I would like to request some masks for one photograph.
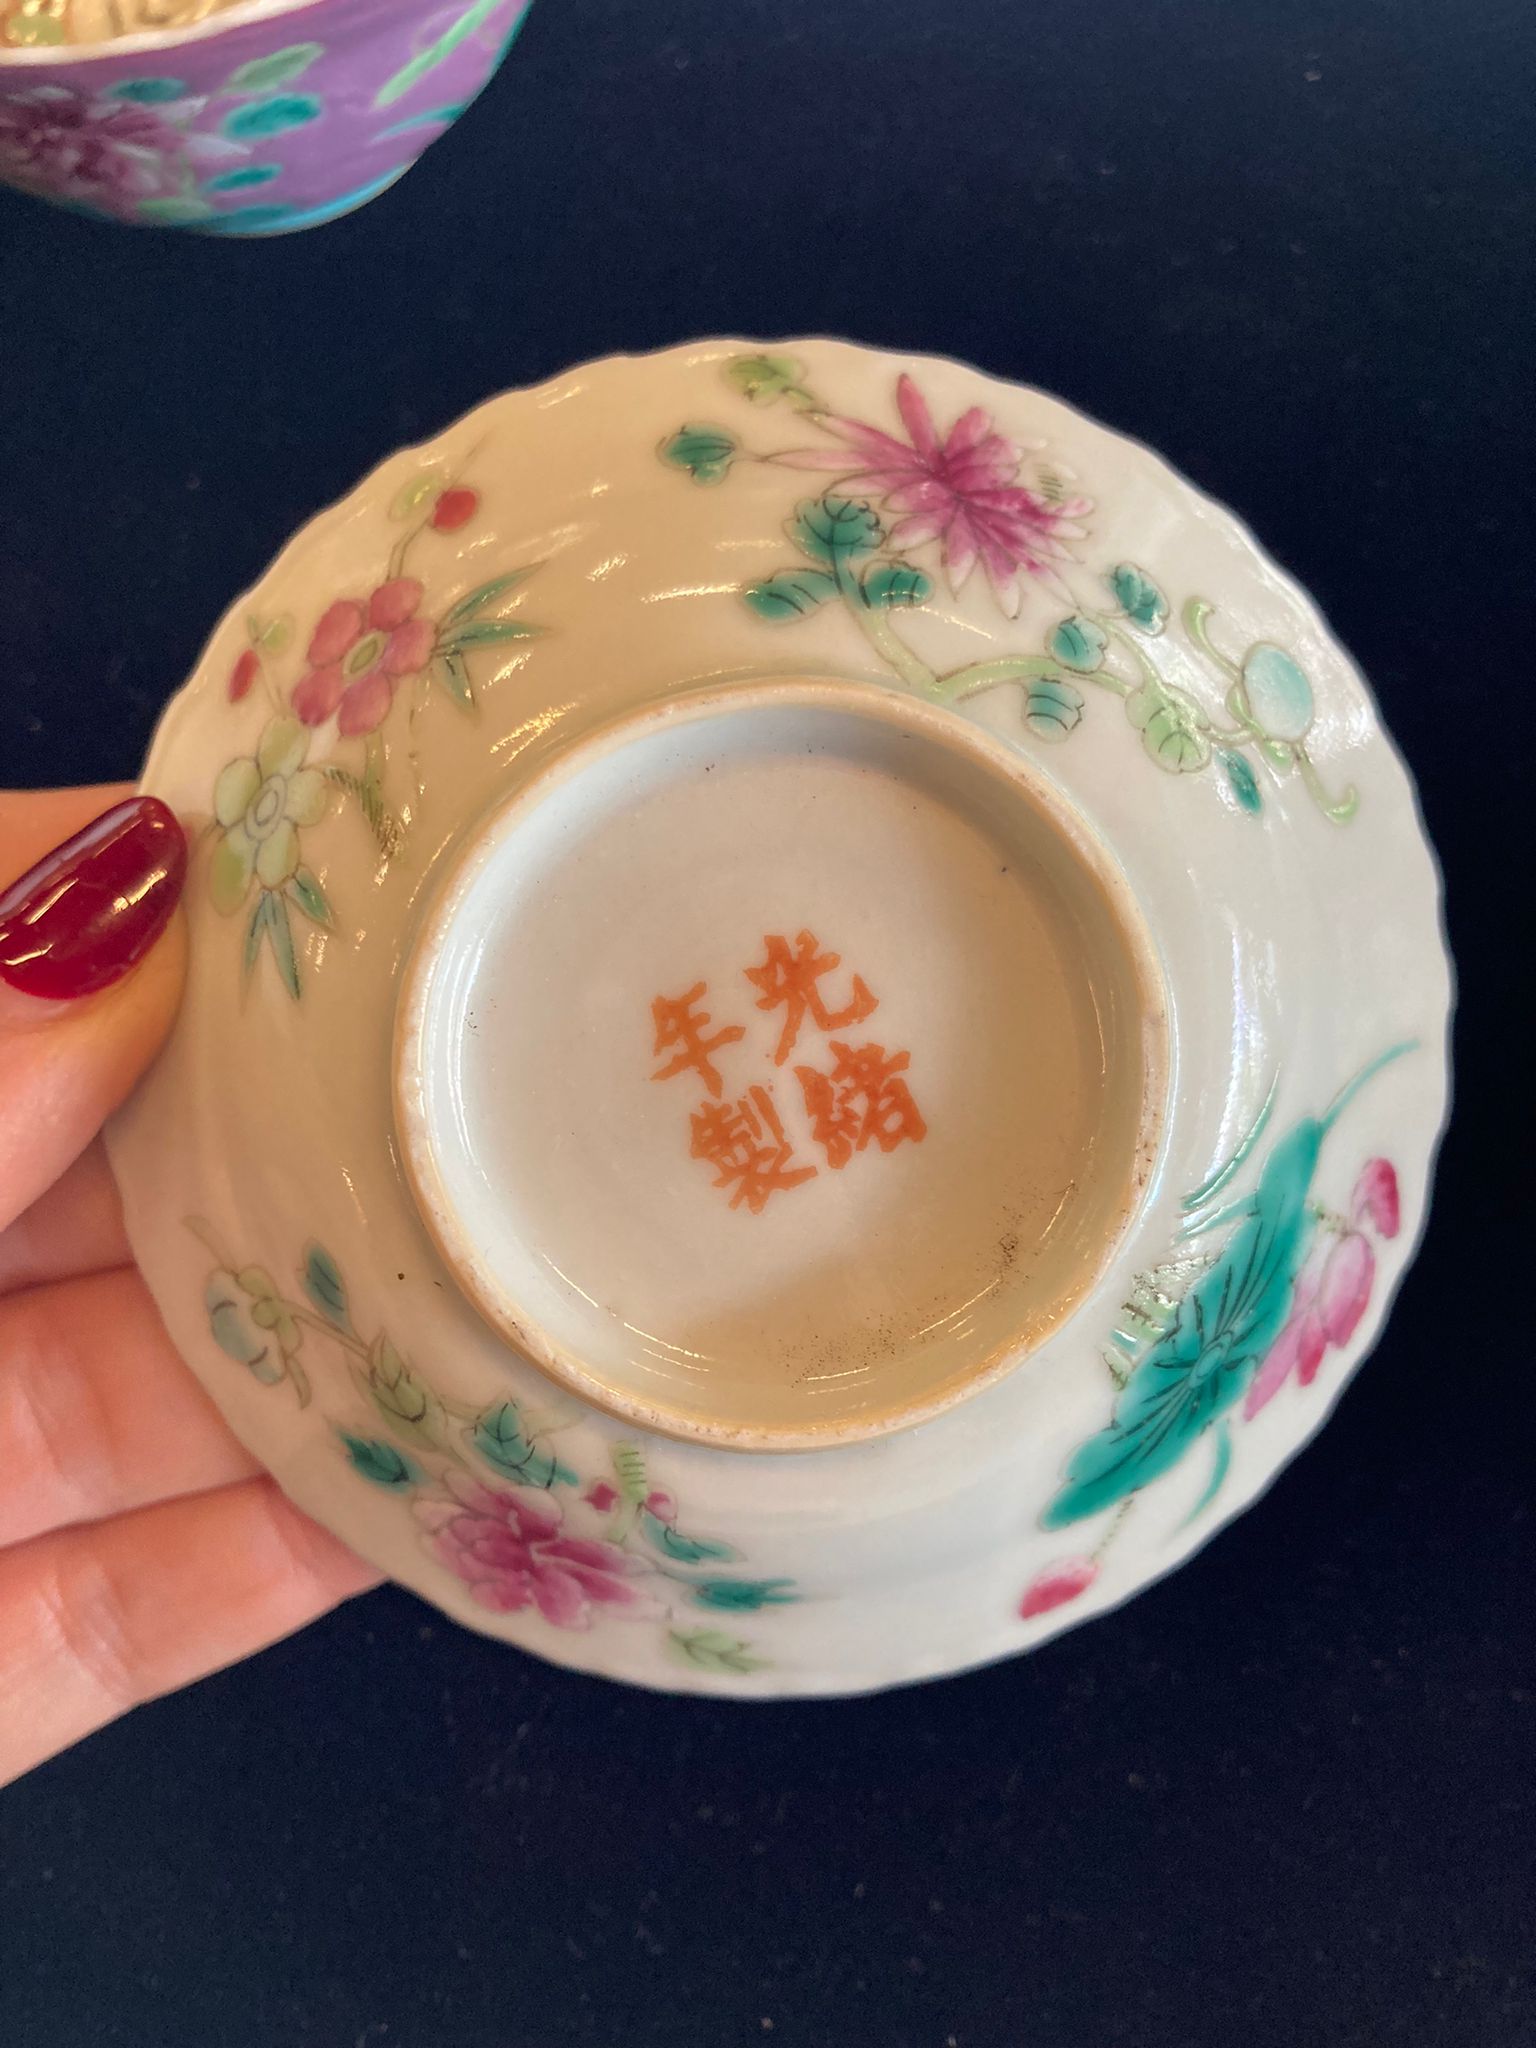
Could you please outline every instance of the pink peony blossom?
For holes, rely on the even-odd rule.
[[[351,736],[373,732],[388,713],[398,681],[423,669],[433,655],[437,631],[431,622],[416,618],[423,587],[416,578],[398,577],[379,585],[364,604],[348,599],[337,600],[327,609],[316,627],[306,652],[311,668],[293,690],[293,711],[306,726],[319,726],[335,713],[340,734]]]
[[[1074,1557],[1049,1566],[1032,1581],[1023,1594],[1018,1610],[1021,1618],[1026,1620],[1050,1611],[1079,1597],[1097,1578],[1100,1567],[1095,1559]]]
[[[498,1612],[514,1612],[533,1606],[552,1625],[573,1630],[589,1628],[596,1606],[644,1612],[651,1605],[631,1581],[638,1566],[624,1551],[609,1543],[563,1536],[561,1510],[544,1494],[515,1493],[450,1473],[446,1482],[452,1497],[417,1498],[414,1511],[429,1533],[428,1548],[465,1584],[476,1603]]]
[[[897,551],[939,540],[952,589],[960,589],[980,559],[1002,611],[1016,617],[1022,600],[1021,573],[1050,577],[1057,563],[1071,559],[1067,540],[1083,537],[1079,518],[1091,509],[1091,501],[1077,496],[1054,504],[1016,481],[1023,451],[996,431],[989,413],[974,407],[965,412],[941,439],[927,404],[912,379],[904,374],[897,385],[897,404],[910,439],[905,441],[861,421],[831,416],[824,423],[848,445],[842,449],[814,448],[788,452],[772,458],[787,466],[835,472],[845,483],[879,495],[899,518],[887,537]]]
[[[620,1497],[617,1488],[607,1481],[597,1481],[592,1484],[582,1496],[583,1500],[599,1513],[605,1514],[611,1511],[618,1502]]]
[[[1389,1240],[1395,1238],[1400,1227],[1400,1196],[1397,1176],[1392,1163],[1383,1158],[1374,1158],[1362,1169],[1355,1186],[1352,1202],[1352,1218],[1357,1224],[1369,1219],[1382,1238]]]
[[[129,221],[136,216],[140,201],[181,196],[199,167],[245,151],[219,137],[192,135],[183,124],[202,110],[202,99],[179,100],[151,107],[127,99],[87,95],[64,85],[46,84],[0,96],[0,175],[26,189],[86,205]]]

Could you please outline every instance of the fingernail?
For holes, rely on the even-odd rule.
[[[0,979],[23,993],[46,1000],[74,999],[98,992],[126,976],[164,930],[181,895],[187,864],[186,837],[173,812],[156,797],[138,796],[114,806],[56,848],[0,895]]]

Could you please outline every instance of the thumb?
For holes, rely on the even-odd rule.
[[[151,1060],[174,1017],[184,970],[185,934],[173,917],[185,877],[188,850],[182,828],[164,803],[120,787],[0,795],[0,1230],[28,1207],[87,1145]]]

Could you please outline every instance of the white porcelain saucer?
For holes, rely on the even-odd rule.
[[[427,447],[401,453],[301,533],[224,622],[161,726],[145,775],[195,835],[190,994],[167,1055],[109,1135],[135,1247],[171,1332],[242,1438],[300,1504],[383,1568],[464,1621],[566,1663],[652,1686],[747,1695],[854,1692],[1026,1649],[1166,1572],[1253,1497],[1314,1430],[1373,1337],[1418,1233],[1444,1101],[1449,982],[1434,869],[1407,780],[1361,681],[1308,603],[1233,521],[1146,452],[1048,398],[954,365],[811,341],[707,344],[596,365],[488,404]]]

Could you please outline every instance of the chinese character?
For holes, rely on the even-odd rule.
[[[767,1089],[755,1085],[736,1103],[705,1103],[691,1115],[691,1156],[717,1168],[716,1187],[735,1186],[730,1205],[734,1209],[744,1202],[752,1214],[760,1214],[773,1192],[790,1189],[817,1175],[815,1166],[789,1169],[792,1150]]]
[[[651,1004],[656,1035],[652,1053],[659,1056],[675,1047],[681,1047],[671,1063],[651,1076],[661,1082],[691,1068],[715,1097],[723,1091],[720,1074],[708,1055],[722,1046],[744,1038],[744,1026],[724,1027],[712,1037],[703,1036],[711,1021],[708,1012],[695,1007],[706,992],[706,982],[700,981],[678,998],[657,997]]]
[[[781,1066],[794,1048],[807,1010],[820,1030],[845,1029],[867,1018],[877,1006],[877,1000],[860,977],[853,977],[851,1001],[841,1010],[831,1011],[823,1000],[817,983],[841,964],[839,953],[818,954],[818,940],[806,929],[799,932],[793,952],[783,936],[765,936],[766,959],[761,966],[745,970],[747,979],[763,991],[756,1006],[765,1011],[784,1006],[786,1014],[774,1060]]]
[[[863,1151],[872,1140],[887,1154],[905,1139],[920,1143],[928,1129],[902,1075],[910,1064],[910,1054],[904,1051],[887,1055],[883,1047],[873,1043],[856,1048],[832,1040],[835,1063],[830,1076],[810,1067],[796,1067],[814,1141],[823,1147],[830,1167],[841,1170],[855,1151]]]

